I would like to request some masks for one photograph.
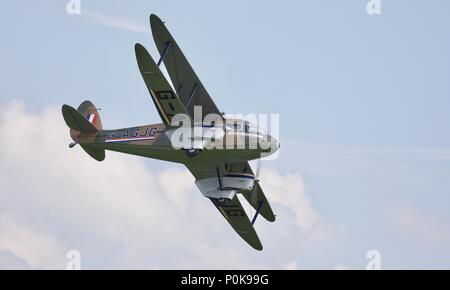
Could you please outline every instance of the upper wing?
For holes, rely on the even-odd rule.
[[[146,49],[141,44],[135,44],[135,51],[139,69],[150,93],[160,116],[166,126],[171,126],[172,117],[178,114],[184,114],[189,115],[181,101],[172,89],[170,85]]]
[[[259,183],[258,182],[252,192],[243,194],[246,199],[252,206],[256,211],[262,202],[262,204],[259,213],[262,216],[267,220],[271,222],[275,222],[275,216],[265,195]],[[226,165],[226,170],[230,172],[246,173],[254,175],[254,174],[248,162],[244,161],[246,162],[232,163]]]
[[[182,102],[191,116],[193,116],[194,106],[202,106],[202,121],[205,115],[212,113],[220,114],[219,110],[204,87],[174,39],[161,20],[155,15],[150,15],[150,21],[154,40],[161,56],[164,56],[164,63],[172,81],[172,83]]]

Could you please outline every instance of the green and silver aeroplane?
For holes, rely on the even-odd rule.
[[[139,69],[163,123],[110,130],[103,129],[98,110],[90,101],[85,101],[76,109],[68,105],[63,105],[62,112],[65,122],[70,128],[70,134],[74,142],[69,145],[71,148],[78,144],[93,158],[98,161],[103,161],[108,150],[184,164],[196,179],[195,183],[204,196],[210,199],[238,234],[255,249],[262,250],[262,245],[253,226],[258,214],[271,222],[275,222],[275,216],[261,188],[257,174],[255,175],[248,162],[272,154],[278,150],[280,142],[244,119],[229,119],[218,109],[165,25],[156,15],[150,15],[150,22],[154,40],[160,54],[159,62],[155,62],[144,47],[138,43],[134,46]],[[255,210],[255,216],[250,220],[243,208],[236,194],[242,194]],[[163,62],[172,82],[172,87],[159,68]]]

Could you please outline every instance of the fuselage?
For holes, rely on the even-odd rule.
[[[198,161],[206,160],[213,161],[241,162],[261,158],[262,154],[270,155],[279,149],[279,143],[274,137],[257,132],[246,132],[242,130],[232,130],[228,127],[223,126],[219,127],[201,127],[201,135],[195,136],[195,128],[192,129],[192,136],[185,137],[192,141],[192,146],[188,146],[180,147],[175,141],[173,135],[177,128],[166,128],[163,123],[110,130],[102,130],[97,135],[91,134],[82,134],[78,131],[72,130],[71,135],[74,141],[89,147],[119,152],[167,161],[179,163],[183,163],[192,162],[194,157]],[[186,154],[188,150],[193,148],[202,152],[194,156]]]

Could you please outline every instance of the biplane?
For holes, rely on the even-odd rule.
[[[110,130],[103,129],[98,109],[89,101],[85,101],[76,109],[68,105],[62,105],[63,118],[70,129],[70,134],[73,141],[70,145],[70,149],[79,144],[94,160],[101,161],[105,160],[105,150],[113,151],[177,163],[184,164],[195,178],[195,183],[203,195],[211,201],[238,234],[255,249],[262,250],[262,244],[253,226],[259,214],[269,222],[275,222],[275,216],[267,199],[260,185],[258,176],[249,165],[249,161],[260,159],[262,154],[271,155],[279,149],[279,141],[245,119],[226,118],[224,113],[219,110],[163,22],[155,15],[150,15],[150,24],[154,40],[160,55],[159,59],[156,63],[142,44],[135,44],[135,52],[138,66],[153,102],[163,123]],[[250,220],[237,195],[242,195],[255,211],[254,217]],[[160,68],[163,63],[172,83],[171,85],[165,77]],[[201,134],[187,134],[194,131]],[[181,143],[173,141],[184,139]]]

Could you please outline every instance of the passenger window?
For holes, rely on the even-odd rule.
[[[235,132],[239,132],[240,130],[240,125],[236,123],[234,123],[234,130]]]
[[[250,126],[248,122],[246,122],[244,126],[245,132],[246,133],[250,133]]]

